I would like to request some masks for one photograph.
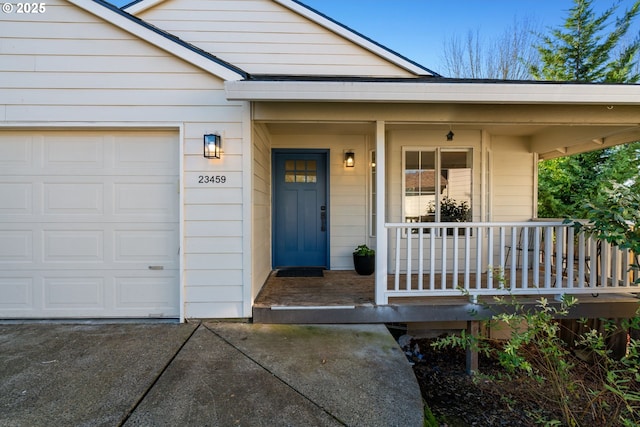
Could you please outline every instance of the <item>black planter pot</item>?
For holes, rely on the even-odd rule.
[[[375,267],[375,255],[361,255],[353,254],[353,256],[355,271],[360,275],[370,275],[374,273]]]

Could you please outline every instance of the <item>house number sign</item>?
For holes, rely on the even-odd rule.
[[[227,181],[227,176],[225,175],[199,175],[198,178],[198,183],[201,184],[225,184]]]

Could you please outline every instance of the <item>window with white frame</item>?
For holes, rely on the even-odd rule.
[[[426,149],[405,148],[403,158],[403,217],[405,222],[467,222],[472,220],[472,149],[456,149],[440,148]]]

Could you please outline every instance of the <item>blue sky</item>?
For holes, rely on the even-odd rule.
[[[482,38],[491,38],[501,34],[517,19],[521,20],[525,18],[535,21],[543,32],[548,27],[556,27],[562,24],[569,10],[573,4],[573,0],[360,0],[300,0],[305,4],[395,51],[437,72],[445,73],[441,54],[445,42],[455,36],[465,38],[469,31],[479,31]],[[615,0],[594,0],[593,6],[597,13],[615,4]],[[634,0],[623,0],[618,8],[619,15],[630,6]],[[640,31],[639,18],[636,18],[635,35]]]

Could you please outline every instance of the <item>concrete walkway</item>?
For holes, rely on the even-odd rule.
[[[418,385],[411,368],[395,341],[383,325],[308,326],[210,322],[181,324],[135,323],[99,324],[87,322],[74,324],[42,323],[0,325],[0,426],[370,426],[422,426],[422,402]]]

